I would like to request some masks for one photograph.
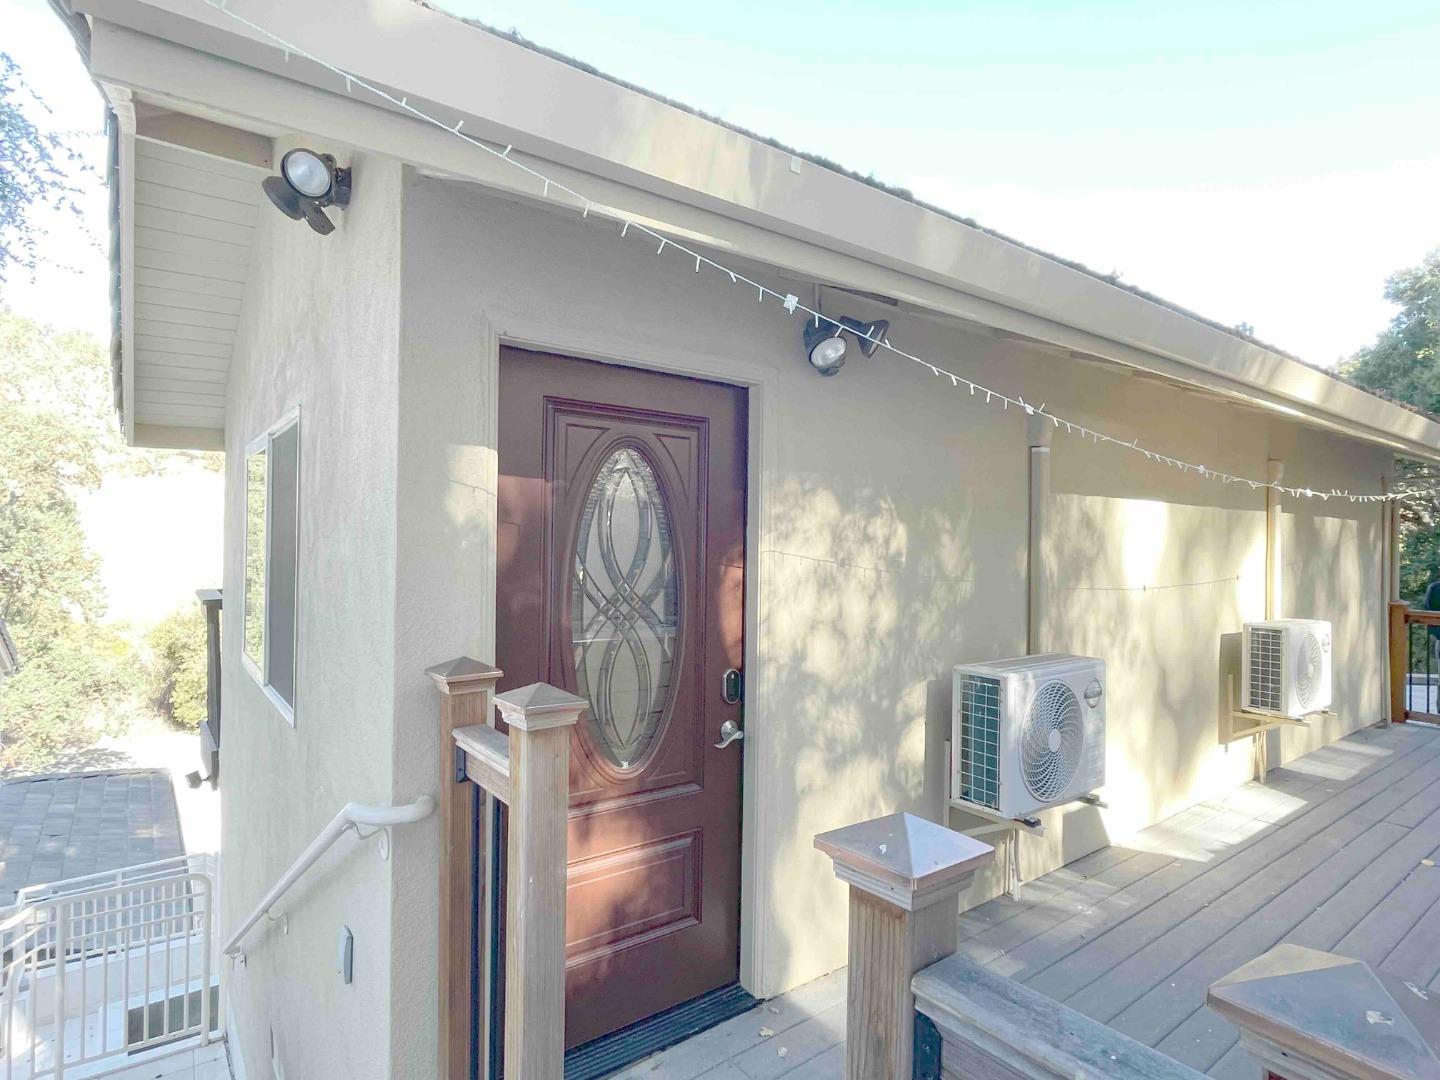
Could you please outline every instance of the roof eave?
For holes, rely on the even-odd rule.
[[[466,131],[522,147],[557,164],[899,273],[918,285],[918,297],[932,285],[1017,314],[1023,320],[1067,328],[1088,340],[1113,346],[1098,355],[1205,384],[1222,384],[1415,456],[1440,461],[1440,424],[1346,384],[1336,377],[1127,289],[824,168],[800,161],[789,153],[408,2],[375,0],[355,4],[347,19],[338,24],[329,5],[281,0],[251,0],[246,15],[323,54],[348,71],[402,92],[437,115],[466,121]],[[222,13],[196,0],[75,0],[76,8],[158,38],[332,93],[344,92],[343,80],[264,41]]]

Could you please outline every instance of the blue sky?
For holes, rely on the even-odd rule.
[[[1226,323],[1248,322],[1262,338],[1324,364],[1368,342],[1391,315],[1381,295],[1385,276],[1440,245],[1440,2],[1098,2],[920,3],[737,3],[687,6],[643,0],[579,4],[547,0],[443,0],[443,6],[579,57],[610,73],[913,191],[921,198],[1155,292]],[[4,42],[61,114],[94,123],[95,95],[43,0],[0,0],[0,24],[17,29]],[[10,290],[9,299],[74,322],[103,312],[103,290],[88,285],[57,306],[55,276],[36,288]],[[57,241],[55,251],[71,265],[87,256]]]

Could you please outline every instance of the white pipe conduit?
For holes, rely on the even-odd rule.
[[[360,828],[375,830],[422,821],[434,811],[434,799],[427,795],[421,796],[411,803],[399,806],[377,807],[349,802],[315,838],[269,891],[232,936],[224,948],[225,956],[236,956],[240,951],[240,944],[249,932],[296,882],[345,833],[353,828],[360,837]]]
[[[1049,615],[1047,590],[1048,580],[1045,553],[1051,491],[1051,426],[1038,417],[1032,417],[1029,426],[1029,488],[1027,566],[1027,652],[1032,655],[1047,651],[1046,623]]]

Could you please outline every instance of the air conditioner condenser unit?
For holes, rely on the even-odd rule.
[[[1332,627],[1328,621],[1303,619],[1268,620],[1243,624],[1241,705],[1245,710],[1295,718],[1329,709],[1332,699]]]
[[[1007,818],[1024,818],[1043,808],[1070,802],[1094,791],[1104,784],[1106,671],[1104,660],[1059,653],[1050,653],[979,664],[958,665],[954,670],[951,797]]]

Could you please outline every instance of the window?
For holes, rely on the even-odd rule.
[[[298,416],[292,416],[250,445],[245,458],[245,514],[243,608],[243,650],[245,665],[292,724],[294,719],[296,651],[296,579],[298,535],[299,448]]]

